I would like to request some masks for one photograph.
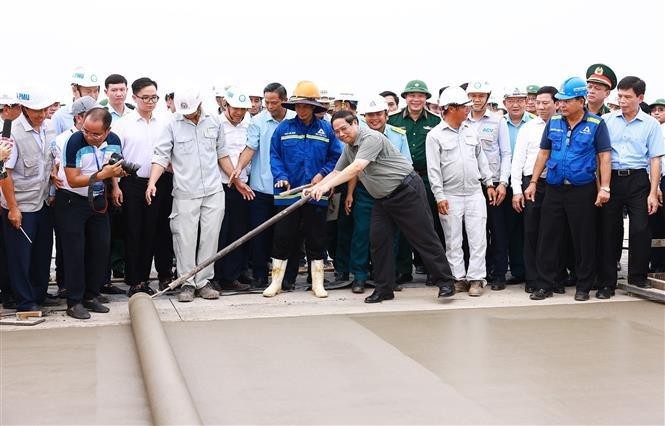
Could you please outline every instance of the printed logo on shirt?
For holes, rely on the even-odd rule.
[[[324,133],[323,129],[319,129],[316,133],[317,136],[325,137],[327,136],[325,132]]]
[[[582,129],[580,133],[583,134],[590,134],[591,132],[590,128],[589,126],[585,126],[584,129]]]
[[[427,130],[431,130],[433,128],[430,126],[423,126],[423,129]]]

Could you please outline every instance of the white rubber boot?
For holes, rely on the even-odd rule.
[[[311,262],[312,272],[311,271],[312,279],[312,289],[316,297],[323,298],[327,297],[328,294],[324,287],[324,269],[323,260],[314,260]]]
[[[263,296],[268,297],[273,297],[280,293],[282,289],[282,283],[285,273],[288,260],[284,260],[272,258],[272,279],[271,284],[262,292]]]

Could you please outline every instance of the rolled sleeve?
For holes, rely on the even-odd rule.
[[[160,135],[156,141],[153,151],[152,163],[158,164],[166,169],[171,161],[172,149],[173,151],[174,136],[172,124],[164,127]]]
[[[229,156],[230,154],[226,146],[226,142],[224,129],[220,126],[218,132],[218,136],[216,142],[216,146],[217,158],[223,158]]]

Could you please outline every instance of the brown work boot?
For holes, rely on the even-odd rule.
[[[470,283],[465,280],[456,280],[454,284],[456,293],[464,292],[468,292],[470,287]]]
[[[201,288],[197,290],[199,296],[204,299],[218,299],[219,297],[219,293],[218,291],[213,289],[209,281],[206,285]]]
[[[481,296],[483,291],[483,286],[484,282],[481,280],[473,280],[469,282],[470,286],[469,287],[468,292],[470,296]]]
[[[193,301],[195,293],[195,289],[194,286],[190,285],[184,285],[181,290],[181,291],[178,295],[178,301],[181,302],[189,302]]]

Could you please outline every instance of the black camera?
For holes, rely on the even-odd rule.
[[[141,166],[138,164],[126,161],[121,154],[117,153],[112,153],[108,162],[109,165],[114,165],[122,160],[121,166],[124,171],[129,175],[135,175]]]

